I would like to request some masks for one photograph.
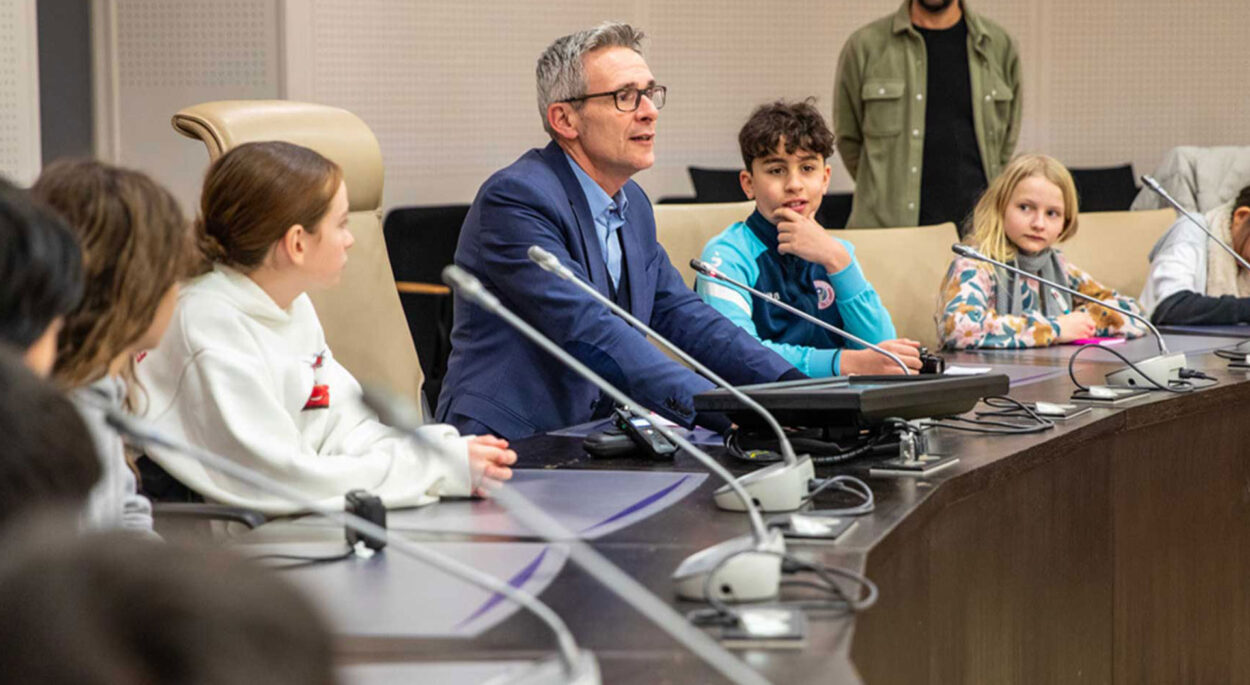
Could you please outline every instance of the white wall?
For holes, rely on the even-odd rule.
[[[35,0],[0,0],[0,174],[16,183],[27,185],[35,179],[41,169],[38,75],[38,55]]]
[[[788,3],[733,0],[480,0],[468,3],[445,0],[96,0],[119,7],[121,160],[154,171],[186,198],[193,198],[205,157],[202,150],[173,133],[167,118],[180,106],[223,97],[291,97],[344,107],[359,114],[377,133],[387,163],[386,205],[469,202],[484,177],[545,140],[536,110],[533,69],[538,54],[555,37],[609,19],[633,22],[651,34],[646,56],[659,81],[669,86],[669,103],[660,117],[656,167],[637,176],[652,197],[690,193],[686,165],[737,167],[736,132],[753,105],[773,98],[815,95],[828,115],[837,53],[851,30],[898,7],[897,0],[792,0]],[[1174,0],[1002,0],[971,5],[1009,29],[1019,41],[1024,65],[1025,117],[1020,149],[1050,152],[1073,167],[1129,163],[1146,173],[1175,145],[1250,144],[1250,90],[1240,85],[1250,67],[1244,36],[1250,27],[1250,4],[1240,0],[1179,3]],[[850,189],[849,179],[835,160],[834,189]]]

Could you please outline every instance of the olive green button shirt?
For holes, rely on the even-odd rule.
[[[897,12],[860,28],[849,38],[840,55],[834,94],[833,118],[838,154],[857,185],[847,228],[915,226],[919,219],[927,78],[927,57],[924,39],[911,23],[910,0],[905,0]],[[967,3],[960,0],[968,30],[968,52],[974,126],[987,181],[992,181],[1012,156],[1019,136],[1021,112],[1020,65],[1014,41],[1002,27],[968,10]]]

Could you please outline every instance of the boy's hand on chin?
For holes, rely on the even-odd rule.
[[[774,213],[774,219],[777,223],[778,235],[778,251],[782,254],[792,254],[808,261],[820,264],[831,274],[836,273],[847,267],[851,261],[850,254],[841,243],[828,234],[826,230],[811,217],[801,215],[790,208],[782,207]]]

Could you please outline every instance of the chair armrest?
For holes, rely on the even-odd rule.
[[[396,281],[396,285],[398,292],[402,293],[413,294],[440,295],[450,295],[451,291],[448,286],[440,284],[433,284],[417,282]]]
[[[268,521],[265,515],[255,510],[246,508],[219,504],[201,503],[167,502],[153,502],[153,514],[155,518],[170,518],[216,520],[232,521],[246,525],[249,529],[254,529]]]

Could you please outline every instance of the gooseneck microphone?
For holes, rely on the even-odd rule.
[[[900,367],[904,375],[913,373],[898,356],[879,346],[863,339],[796,308],[780,299],[738,281],[721,273],[705,261],[698,259],[691,259],[689,265],[698,273],[712,279],[720,281],[747,291],[759,299],[781,308],[805,320],[844,338],[887,357]]]
[[[536,534],[550,542],[567,546],[572,560],[585,569],[603,585],[731,681],[738,683],[767,683],[763,678],[724,649],[704,631],[694,627],[670,606],[605,558],[591,546],[509,485],[505,484],[491,493],[492,498]],[[378,415],[381,422],[403,432],[416,443],[435,453],[443,452],[445,447],[417,430],[424,423],[414,404],[405,397],[377,386],[364,386],[362,397],[363,402]]]
[[[335,522],[368,537],[385,540],[389,548],[450,575],[502,596],[530,611],[549,627],[556,637],[561,668],[568,682],[592,684],[601,682],[597,660],[592,653],[579,647],[567,626],[557,614],[532,595],[473,567],[413,543],[399,536],[389,535],[386,529],[358,516],[322,505],[293,488],[267,476],[207,450],[169,437],[161,433],[153,426],[114,407],[102,404],[107,423],[122,435],[141,446],[167,449],[189,457],[204,465]],[[543,669],[545,664],[540,663],[535,670]]]
[[[991,264],[1105,308],[1142,323],[1155,337],[1160,355],[1135,363],[1146,375],[1129,368],[1122,369],[1106,374],[1106,380],[1109,385],[1140,387],[1153,390],[1159,386],[1166,387],[1169,380],[1179,380],[1179,373],[1186,363],[1184,353],[1171,354],[1168,350],[1163,336],[1147,318],[1123,308],[1104,302],[1076,290],[989,257],[969,246],[957,243],[951,246],[952,251],[957,255]]]
[[[1250,263],[1239,254],[1229,245],[1212,233],[1205,225],[1201,218],[1185,208],[1167,192],[1163,188],[1154,178],[1148,175],[1142,175],[1141,179],[1144,185],[1157,194],[1169,204],[1180,214],[1201,230],[1213,241],[1232,256],[1242,268],[1250,272]]]
[[[679,595],[687,599],[706,600],[708,587],[721,599],[732,601],[752,601],[775,597],[779,591],[784,538],[779,530],[769,531],[765,526],[760,513],[746,490],[722,465],[661,422],[654,422],[654,428],[699,461],[709,470],[724,481],[741,500],[750,522],[751,535],[731,539],[703,550],[685,559],[672,575]],[[442,279],[462,297],[499,318],[581,377],[588,381],[636,416],[646,418],[649,412],[508,309],[474,276],[457,266],[451,264],[442,271]]]
[[[711,381],[724,389],[763,418],[778,438],[784,462],[760,469],[739,480],[760,509],[767,512],[795,510],[801,506],[809,490],[809,483],[816,476],[809,456],[797,457],[787,436],[778,421],[755,401],[686,352],[580,278],[554,255],[540,246],[532,245],[528,251],[529,258],[543,269],[572,283],[620,317],[657,341]],[[722,508],[738,511],[744,510],[742,502],[728,486],[721,486],[714,495],[716,503]]]

